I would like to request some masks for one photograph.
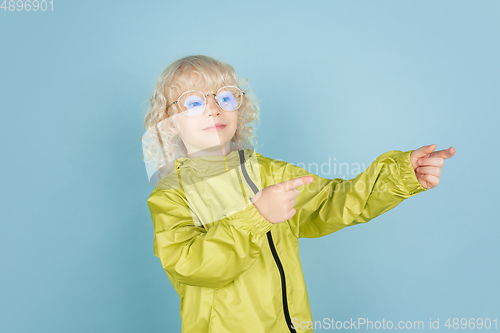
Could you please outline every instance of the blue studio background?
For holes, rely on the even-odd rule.
[[[500,319],[498,216],[496,209],[500,159],[497,151],[500,102],[500,2],[496,1],[240,1],[190,2],[188,6],[180,1],[53,1],[53,11],[0,10],[1,46],[0,102],[2,125],[2,199],[0,332],[180,332],[179,298],[153,251],[153,226],[146,200],[153,189],[148,183],[139,137],[144,133],[143,118],[158,75],[167,64],[186,55],[205,54],[230,63],[244,77],[248,77],[261,104],[261,120],[258,131],[260,154],[294,163],[326,178],[355,178],[356,169],[338,169],[340,164],[368,166],[377,156],[390,150],[408,150],[435,143],[438,151],[453,146],[457,155],[445,161],[439,186],[407,200],[374,220],[318,239],[301,239],[300,252],[314,319],[393,321],[425,321],[439,319],[442,332],[447,318],[481,318]],[[325,163],[331,164],[331,172],[314,168]]]

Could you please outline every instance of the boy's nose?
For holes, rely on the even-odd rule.
[[[207,103],[206,110],[204,111],[208,112],[209,116],[210,114],[213,116],[218,115],[220,114],[220,110],[215,99],[215,95],[211,95],[207,97]]]

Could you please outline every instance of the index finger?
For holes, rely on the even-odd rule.
[[[429,154],[429,157],[440,157],[444,159],[452,158],[451,157],[455,155],[456,150],[452,147],[449,148],[445,150],[436,151]]]
[[[289,191],[299,186],[301,186],[310,183],[314,181],[314,178],[311,176],[303,176],[305,177],[301,177],[289,180],[281,183],[283,190],[288,191]]]

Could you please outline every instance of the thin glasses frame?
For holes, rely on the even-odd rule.
[[[216,94],[212,93],[210,93],[206,95],[204,94],[200,91],[194,90],[190,90],[183,93],[177,98],[177,100],[166,107],[166,111],[171,105],[177,104],[178,109],[179,107],[180,112],[190,117],[196,117],[201,115],[205,112],[207,104],[207,100],[208,96],[213,95],[217,103],[216,103],[219,108],[220,109],[227,112],[232,112],[236,111],[240,108],[243,103],[243,99],[246,94],[246,93],[236,86],[224,86],[218,89]],[[193,92],[199,92],[204,98],[204,107],[203,111],[199,114],[195,116],[190,116],[183,111],[180,107],[178,103],[179,101],[182,97],[183,96],[188,93],[192,93]],[[233,110],[227,110],[223,109],[218,100],[217,96],[221,90],[228,87],[235,88],[239,90],[241,92],[242,96],[241,103]]]

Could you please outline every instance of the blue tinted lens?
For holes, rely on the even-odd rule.
[[[186,98],[186,100],[183,104],[188,113],[189,116],[195,116],[200,114],[203,112],[205,105],[203,98],[197,95],[191,95]]]
[[[235,96],[230,92],[228,91],[222,91],[217,96],[219,104],[224,110],[228,111],[232,111],[236,109],[237,104]]]

